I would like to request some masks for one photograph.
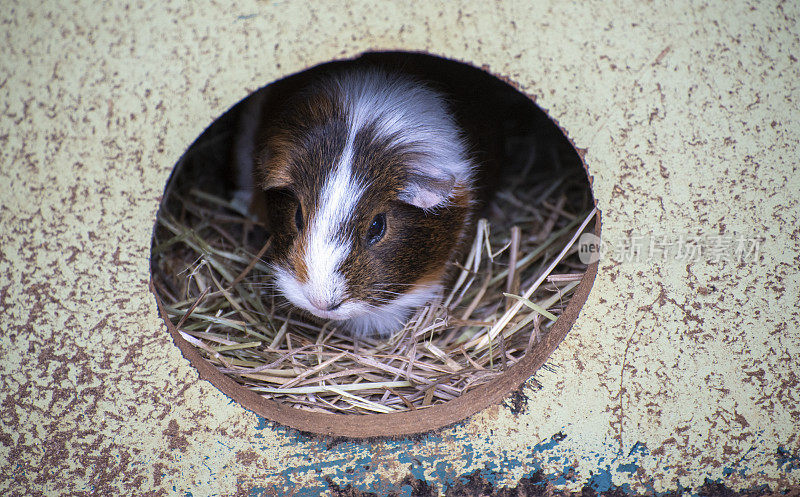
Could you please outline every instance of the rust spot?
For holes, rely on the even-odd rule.
[[[188,442],[185,436],[180,433],[180,429],[178,423],[173,419],[168,422],[168,427],[163,431],[163,435],[168,439],[168,446],[170,450],[179,449],[184,452],[188,447]]]
[[[248,465],[252,465],[259,457],[257,453],[251,449],[247,449],[236,453],[236,460],[241,463]]]
[[[524,388],[524,384],[512,393],[506,401],[505,405],[509,408],[510,412],[516,416],[520,415],[527,407],[528,400],[527,396],[523,392]]]
[[[667,46],[660,52],[654,61],[652,65],[654,66],[659,64],[663,59],[670,51],[671,50],[671,46]]]

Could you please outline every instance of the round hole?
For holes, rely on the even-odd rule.
[[[586,299],[596,273],[596,263],[583,264],[575,240],[582,230],[600,235],[587,175],[579,155],[561,130],[530,99],[505,82],[472,66],[424,54],[370,53],[353,60],[330,62],[272,83],[237,104],[208,127],[179,160],[165,190],[152,242],[152,288],[174,341],[203,376],[243,406],[271,420],[308,432],[351,437],[394,436],[423,432],[449,425],[505,398],[540,367],[565,336]],[[343,319],[326,320],[293,304],[273,274],[280,261],[297,257],[293,243],[322,223],[312,217],[320,206],[327,176],[319,179],[306,169],[302,181],[286,164],[332,156],[356,155],[354,168],[397,159],[399,149],[377,146],[408,141],[408,127],[394,127],[389,141],[374,134],[353,132],[355,120],[329,118],[304,126],[337,105],[315,93],[343,77],[363,78],[365,74],[377,74],[408,93],[416,86],[444,103],[441,108],[466,145],[466,160],[478,165],[473,200],[463,212],[473,211],[472,222],[464,222],[463,243],[451,242],[458,229],[440,237],[441,224],[433,225],[430,245],[418,244],[415,251],[437,251],[441,242],[452,246],[441,280],[444,286],[402,318],[401,329],[386,337],[369,335],[369,329],[354,329]],[[351,201],[346,220],[365,218],[358,257],[389,257],[408,248],[401,245],[428,228],[404,228],[401,212],[432,220],[454,207],[453,178],[445,174],[420,180],[404,169],[404,175],[389,175],[393,198],[377,212],[358,212],[366,203]],[[350,297],[328,298],[312,295],[320,315],[338,317]],[[413,105],[412,113],[424,114],[419,95],[371,102],[377,107]],[[394,286],[380,297],[389,305],[408,293]],[[364,131],[377,111],[371,109],[359,119]],[[423,155],[412,149],[398,163]],[[302,259],[306,271],[313,271],[315,262]],[[414,265],[407,272],[431,275]],[[320,192],[315,201],[308,201],[308,191]],[[315,184],[304,191],[297,181]],[[348,202],[348,196],[338,195],[336,202]],[[426,139],[427,128],[413,139]],[[255,162],[254,172],[241,168]],[[374,194],[384,202],[387,192]],[[314,146],[291,148],[301,142]]]

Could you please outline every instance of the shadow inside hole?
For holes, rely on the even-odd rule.
[[[530,99],[506,83],[472,66],[422,54],[398,53],[368,53],[354,60],[327,63],[272,83],[269,87],[279,93],[301,88],[321,74],[343,66],[376,66],[409,74],[447,95],[453,112],[471,144],[471,152],[483,166],[477,180],[483,187],[485,205],[480,214],[491,219],[506,216],[511,211],[531,212],[530,230],[554,231],[562,213],[585,214],[594,206],[589,184],[581,159],[564,134]],[[184,154],[169,179],[154,235],[151,263],[155,290],[173,325],[181,320],[179,309],[185,314],[206,286],[210,293],[224,293],[225,281],[209,281],[198,267],[210,263],[216,249],[193,237],[204,230],[216,230],[197,218],[197,214],[215,208],[217,217],[228,222],[220,234],[224,251],[238,251],[242,260],[250,260],[269,236],[264,227],[231,209],[225,202],[230,199],[235,187],[232,155],[240,114],[245,107],[245,99],[212,123]],[[252,389],[255,373],[248,376],[230,372],[238,365],[231,359],[219,359],[220,352],[247,341],[269,345],[274,336],[267,337],[248,329],[252,323],[223,309],[204,309],[202,302],[194,311],[202,310],[208,326],[223,323],[243,329],[246,337],[226,342],[224,338],[204,336],[203,323],[192,323],[191,335],[181,335],[203,351],[203,356],[240,385]],[[270,310],[254,302],[250,318],[269,319]],[[177,223],[192,226],[191,232],[179,234],[168,225]],[[269,279],[263,274],[252,281],[268,289]],[[581,270],[574,256],[562,269]],[[522,372],[515,386],[534,371]],[[503,355],[499,375],[508,368]],[[249,392],[250,403],[259,401]],[[524,193],[520,202],[514,192]],[[294,407],[310,407],[301,402]],[[396,373],[386,378],[398,378]]]

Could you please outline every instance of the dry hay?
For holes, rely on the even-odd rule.
[[[247,217],[237,213],[225,198],[196,188],[168,191],[159,214],[153,244],[153,282],[167,314],[185,340],[195,346],[211,364],[246,388],[262,396],[296,408],[329,413],[368,414],[421,409],[451,400],[501,374],[540,342],[566,306],[587,267],[578,260],[575,239],[594,217],[585,175],[580,167],[537,173],[527,168],[507,180],[479,222],[469,254],[459,265],[457,280],[443,300],[420,309],[400,332],[386,340],[363,338],[356,340],[338,331],[335,325],[296,310],[272,290],[268,268],[262,259],[265,250],[263,229]]]

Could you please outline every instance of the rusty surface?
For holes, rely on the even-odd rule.
[[[676,2],[667,7],[626,1],[619,3],[514,2],[416,5],[357,2],[345,8],[336,3],[180,3],[149,7],[132,4],[10,4],[4,9],[0,50],[0,310],[0,494],[9,495],[84,493],[112,494],[273,495],[297,488],[295,495],[344,492],[446,493],[450,489],[536,489],[539,483],[555,492],[691,493],[779,491],[800,484],[800,396],[798,382],[800,275],[799,69],[798,6],[797,2]],[[514,83],[557,120],[583,154],[604,219],[603,235],[613,245],[644,234],[757,237],[760,250],[745,262],[705,256],[634,261],[623,252],[603,257],[595,285],[575,326],[545,366],[517,395],[447,429],[411,438],[361,440],[320,438],[283,428],[240,407],[200,377],[170,339],[148,288],[150,237],[158,201],[173,164],[208,124],[254,88],[317,63],[376,49],[420,50],[483,66]]]

